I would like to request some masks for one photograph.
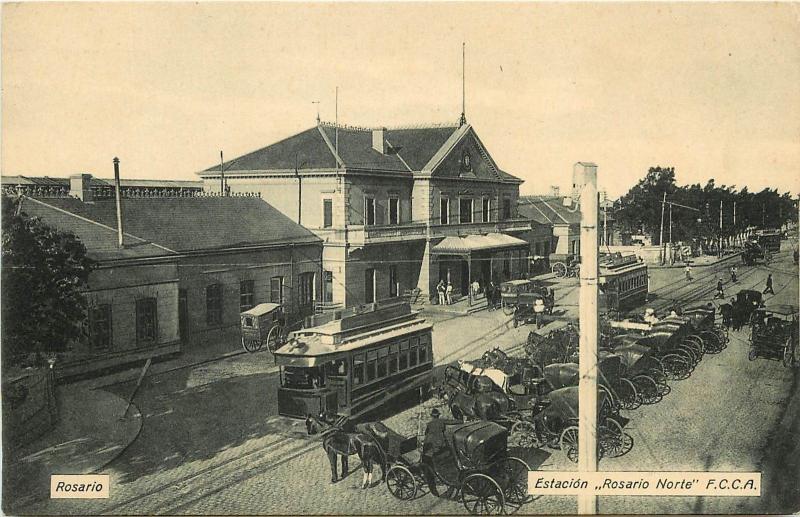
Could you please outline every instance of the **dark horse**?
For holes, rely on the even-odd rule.
[[[384,459],[379,445],[372,436],[356,429],[356,432],[349,432],[345,430],[346,418],[341,418],[332,424],[327,423],[308,414],[306,424],[309,435],[321,432],[323,449],[327,454],[331,469],[331,483],[336,483],[339,479],[337,471],[337,457],[341,457],[342,470],[341,480],[348,475],[348,457],[356,453],[362,465],[363,473],[362,488],[368,488],[372,482],[372,471],[374,463],[378,462],[382,467],[382,476],[385,471]]]

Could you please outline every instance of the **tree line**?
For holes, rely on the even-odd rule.
[[[717,185],[712,177],[704,186],[698,183],[682,186],[676,184],[674,167],[655,167],[649,169],[647,175],[614,203],[614,212],[618,225],[622,231],[652,235],[653,244],[660,244],[662,213],[662,203],[665,193],[667,203],[672,203],[671,226],[673,242],[705,241],[722,238],[727,239],[741,235],[748,227],[767,228],[779,228],[788,223],[798,221],[797,199],[788,192],[781,194],[775,189],[766,188],[758,192],[751,192],[745,187],[740,190],[733,185]],[[669,242],[670,216],[670,205],[666,203],[664,212],[664,242]],[[720,229],[720,212],[722,216],[722,225]]]

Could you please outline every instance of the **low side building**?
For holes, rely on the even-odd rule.
[[[178,351],[179,340],[185,350],[210,345],[233,350],[240,346],[239,313],[263,302],[282,303],[289,323],[298,323],[312,313],[319,294],[322,275],[322,244],[320,238],[292,221],[258,197],[162,197],[123,198],[122,209],[124,248],[116,248],[116,205],[113,199],[82,200],[76,197],[26,199],[25,204],[50,225],[75,232],[101,266],[92,275],[89,296],[95,305],[107,305],[105,318],[112,327],[103,349],[95,347],[96,358],[128,354],[133,349],[145,356],[156,350],[152,347],[136,348],[138,327],[128,321],[139,299],[155,298],[158,316],[156,328],[158,345],[170,343],[170,352]]]

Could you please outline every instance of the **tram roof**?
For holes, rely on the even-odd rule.
[[[285,366],[316,366],[337,359],[345,357],[357,350],[377,343],[417,332],[431,329],[433,325],[422,318],[415,318],[353,336],[351,340],[338,344],[328,342],[326,334],[320,333],[308,333],[304,331],[299,331],[297,336],[274,353],[277,364]]]
[[[647,264],[640,262],[636,262],[616,267],[610,267],[606,264],[600,264],[599,271],[601,275],[606,276],[612,276],[630,272],[643,269],[647,269]]]

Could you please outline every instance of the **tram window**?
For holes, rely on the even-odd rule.
[[[398,354],[397,353],[393,353],[389,355],[388,360],[388,372],[390,375],[396,373],[397,371]]]
[[[353,384],[358,385],[363,384],[364,380],[364,354],[356,354],[353,359]]]
[[[396,342],[395,344],[391,344],[389,348],[389,351],[396,354],[398,351],[398,345]]]
[[[319,384],[320,372],[315,368],[292,367],[288,366],[284,368],[283,377],[283,386],[287,388],[302,389],[307,389],[314,386],[312,379],[316,379]]]
[[[416,346],[412,346],[409,351],[409,367],[413,367],[417,365],[418,359],[417,352],[417,348]]]
[[[412,348],[418,346],[420,339],[419,341],[419,337],[413,337],[415,338],[411,338],[411,346]]]
[[[406,350],[405,352],[401,352],[399,356],[399,369],[400,371],[404,370],[408,368],[408,353]]]
[[[426,362],[427,362],[427,346],[423,345],[419,347],[419,362],[422,364]]]
[[[400,342],[400,351],[407,350],[409,346],[409,342],[407,340]]]
[[[387,376],[387,362],[388,358],[383,357],[378,360],[377,367],[377,377],[382,378]]]
[[[346,375],[346,363],[343,359],[339,359],[326,364],[326,372],[328,376],[341,376]]]
[[[366,378],[367,382],[374,380],[376,377],[376,364],[377,360],[375,359],[367,362],[366,374]]]

